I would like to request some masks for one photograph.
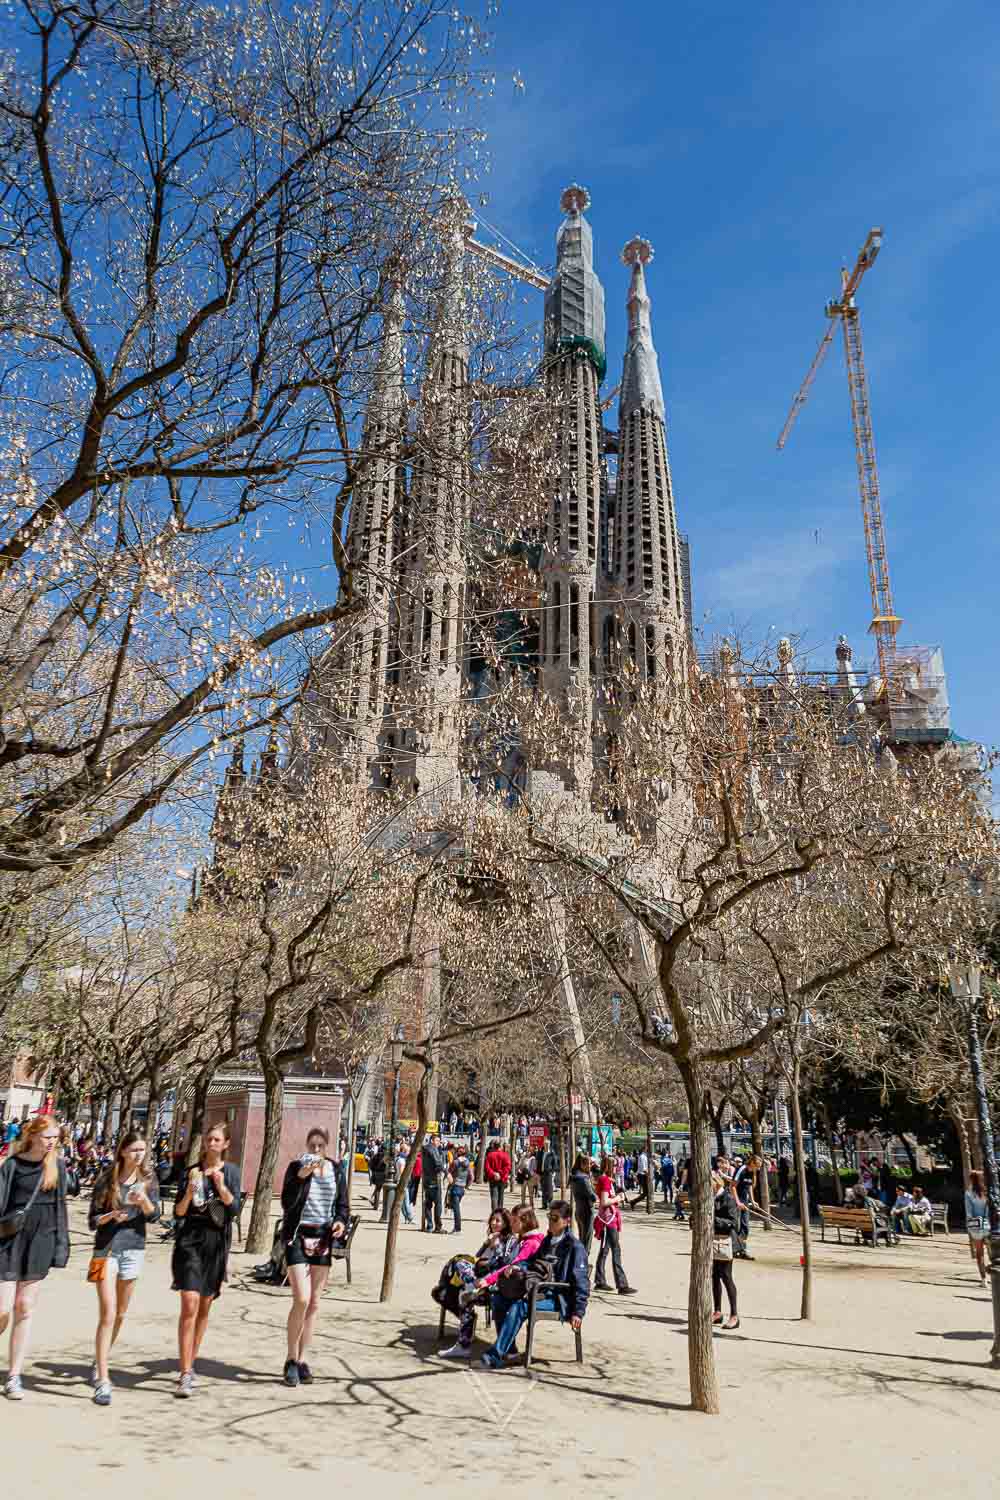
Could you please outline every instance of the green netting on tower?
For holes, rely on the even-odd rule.
[[[605,353],[594,341],[584,336],[571,336],[559,339],[555,345],[552,352],[554,357],[568,352],[579,352],[589,359],[596,371],[599,382],[603,380],[606,374],[607,364]]]

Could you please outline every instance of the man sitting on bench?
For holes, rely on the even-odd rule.
[[[574,1330],[579,1330],[586,1311],[590,1293],[586,1248],[572,1232],[572,1208],[568,1202],[561,1200],[552,1204],[548,1211],[549,1231],[533,1255],[521,1263],[521,1269],[530,1276],[533,1266],[537,1269],[546,1262],[554,1263],[552,1281],[568,1284],[536,1297],[536,1311],[558,1312],[561,1321],[569,1321]],[[494,1317],[498,1332],[494,1347],[482,1357],[484,1367],[495,1370],[501,1368],[529,1314],[529,1302],[526,1294],[512,1301],[497,1293],[494,1298]]]

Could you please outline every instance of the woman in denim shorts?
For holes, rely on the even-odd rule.
[[[137,1280],[143,1268],[147,1224],[156,1220],[160,1213],[160,1188],[151,1168],[146,1142],[139,1133],[127,1133],[118,1144],[113,1167],[97,1180],[91,1200],[88,1223],[95,1232],[90,1278],[95,1281],[99,1303],[99,1318],[96,1336],[96,1357],[92,1372],[95,1404],[110,1406],[112,1393],[108,1367],[110,1351],[119,1334]]]

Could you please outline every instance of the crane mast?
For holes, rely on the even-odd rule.
[[[872,614],[869,630],[875,638],[881,680],[888,697],[892,697],[897,635],[901,621],[894,608],[890,580],[859,310],[853,297],[866,271],[871,267],[881,248],[882,229],[871,229],[852,271],[842,270],[841,297],[827,304],[826,313],[831,322],[793,402],[776,446],[782,450],[832,341],[837,319],[841,325],[844,343],[871,598]]]

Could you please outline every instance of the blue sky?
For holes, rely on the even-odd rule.
[[[1000,265],[1000,30],[995,5],[883,0],[878,5],[700,4],[504,0],[496,26],[497,93],[488,110],[493,158],[485,215],[542,265],[552,263],[560,190],[573,179],[590,188],[597,268],[607,291],[609,391],[621,371],[627,278],[619,250],[635,232],[651,238],[657,255],[647,275],[668,408],[670,449],[680,525],[692,538],[696,619],[709,629],[798,634],[821,666],[832,666],[837,633],[847,633],[858,661],[870,660],[869,599],[846,381],[839,337],[784,454],[775,453],[775,437],[825,327],[823,309],[873,224],[884,227],[884,247],[860,294],[894,596],[904,641],[943,646],[956,732],[1000,745],[1000,711],[992,677],[998,566],[997,477],[1000,461],[997,269]]]

